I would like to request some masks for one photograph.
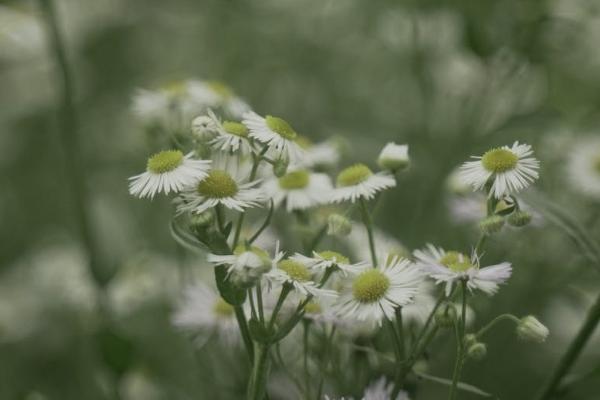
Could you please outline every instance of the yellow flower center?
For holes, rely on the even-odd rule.
[[[228,133],[241,137],[247,137],[248,133],[248,130],[246,126],[240,123],[236,122],[229,121],[225,121],[222,125],[225,131]]]
[[[211,170],[206,178],[198,184],[197,191],[201,196],[212,198],[225,198],[234,196],[238,191],[238,187],[235,181],[226,171],[220,170]]]
[[[326,250],[318,253],[317,254],[321,257],[326,260],[331,261],[335,260],[337,263],[348,264],[349,264],[349,259],[338,252]]]
[[[303,189],[309,184],[309,180],[310,176],[308,172],[304,170],[300,170],[296,171],[290,172],[283,176],[278,179],[279,185],[282,189],[290,190],[297,189]]]
[[[283,271],[294,280],[302,282],[309,281],[311,278],[311,274],[307,267],[303,264],[299,262],[290,259],[286,259],[279,262],[277,267]]]
[[[371,303],[376,302],[383,298],[387,292],[390,286],[390,281],[388,277],[380,271],[375,269],[366,271],[357,276],[352,285],[353,297],[361,303]]]
[[[230,317],[234,314],[234,309],[232,305],[228,304],[226,301],[221,298],[219,298],[216,302],[213,307],[213,309],[215,313],[219,317]]]
[[[356,185],[364,181],[374,174],[366,165],[362,164],[356,164],[346,168],[339,173],[336,181],[338,186],[343,187]]]
[[[486,170],[494,173],[498,173],[505,172],[511,170],[515,168],[518,162],[518,156],[510,150],[503,148],[496,148],[486,152],[483,156],[481,160],[482,164]]]
[[[155,154],[148,159],[147,164],[147,170],[153,173],[158,174],[169,172],[174,170],[182,164],[184,157],[182,152],[178,150],[166,150]]]
[[[265,119],[268,127],[273,131],[285,139],[292,140],[296,138],[297,134],[294,129],[290,126],[288,122],[287,122],[281,118],[268,115]]]
[[[467,256],[459,252],[453,251],[449,251],[440,259],[440,263],[455,272],[463,272],[473,267],[470,257]]]

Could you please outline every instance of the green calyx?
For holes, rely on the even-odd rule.
[[[159,174],[166,173],[174,170],[182,164],[184,157],[183,153],[178,150],[166,150],[155,154],[148,159],[147,164],[147,170],[152,173]]]
[[[197,192],[204,197],[215,198],[225,198],[234,196],[238,191],[238,186],[232,177],[226,172],[222,170],[211,170],[206,178],[199,183],[197,187]]]
[[[307,267],[303,264],[297,261],[289,259],[285,259],[278,263],[278,268],[284,271],[289,276],[294,280],[302,282],[309,281],[312,277],[310,272]]]
[[[440,263],[455,272],[463,272],[473,267],[470,257],[467,256],[459,252],[453,251],[449,251],[440,259]]]
[[[487,170],[494,173],[498,173],[505,172],[511,170],[515,168],[518,162],[518,156],[510,150],[503,148],[496,148],[486,152],[483,156],[481,160],[483,167]]]
[[[310,176],[308,172],[304,170],[299,170],[290,172],[283,176],[278,179],[279,185],[281,188],[286,190],[301,189],[305,188],[309,183]]]
[[[230,317],[234,314],[234,310],[233,306],[229,304],[224,300],[220,297],[216,302],[213,307],[214,312],[218,315],[216,316],[227,318],[225,317]]]
[[[245,252],[250,252],[254,254],[260,258],[266,264],[270,262],[270,258],[268,253],[264,250],[256,246],[247,246],[243,244],[238,244],[235,248],[233,252],[234,255],[238,256],[244,253]]]
[[[227,133],[244,138],[248,136],[248,128],[244,125],[238,122],[228,121],[224,121],[222,124],[223,128]]]
[[[351,186],[356,185],[364,181],[374,174],[366,165],[359,163],[346,168],[339,173],[336,180],[337,186],[342,187]]]
[[[285,139],[291,140],[295,140],[297,136],[296,132],[290,125],[290,124],[281,118],[268,115],[265,119],[268,127],[273,131]]]
[[[371,303],[376,302],[385,296],[390,286],[390,281],[388,277],[380,271],[376,269],[372,269],[361,273],[355,279],[352,286],[353,297],[358,301],[362,303]]]
[[[349,259],[338,252],[326,250],[327,251],[322,251],[318,253],[317,254],[322,258],[328,261],[336,261],[336,263],[347,264],[349,264]]]

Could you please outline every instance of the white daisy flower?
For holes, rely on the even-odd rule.
[[[596,137],[590,137],[582,140],[574,146],[567,161],[567,169],[569,182],[574,189],[586,195],[596,199],[600,199],[600,138]]]
[[[307,170],[299,169],[288,173],[278,178],[274,178],[269,180],[263,185],[263,189],[266,195],[274,200],[275,206],[285,202],[286,211],[303,210],[329,202],[332,190],[332,185],[330,179],[326,174],[318,173],[313,173]]]
[[[461,280],[466,280],[470,291],[478,289],[491,296],[496,293],[500,284],[504,283],[510,277],[512,270],[511,264],[507,262],[481,268],[480,266],[479,257],[475,254],[471,257],[455,251],[447,251],[429,244],[425,250],[415,250],[414,255],[417,260],[418,267],[426,274],[435,280],[436,284],[446,282],[446,295],[450,294],[453,284]]]
[[[208,115],[217,134],[217,136],[208,143],[215,149],[224,152],[239,152],[245,155],[250,154],[252,148],[248,140],[248,128],[244,125],[238,122],[228,121],[221,122],[211,109],[208,110]]]
[[[362,400],[410,400],[408,394],[404,391],[399,392],[395,399],[392,399],[393,388],[394,386],[393,382],[388,382],[385,377],[381,377],[381,378],[374,382],[369,385],[365,390]]]
[[[520,191],[526,188],[538,178],[539,161],[533,157],[530,157],[533,153],[530,145],[515,143],[510,147],[506,146],[489,150],[480,157],[472,157],[477,161],[469,161],[464,163],[460,168],[460,175],[464,182],[471,185],[474,190],[481,190],[491,179],[490,197],[493,196],[499,199],[506,195]]]
[[[333,193],[332,200],[334,202],[350,201],[354,202],[361,198],[368,200],[374,197],[376,193],[396,186],[396,181],[394,177],[386,172],[382,172],[374,174],[365,164],[356,164],[341,171],[338,175],[336,181],[336,188]]]
[[[405,169],[410,165],[410,159],[408,153],[408,145],[400,145],[390,142],[383,148],[378,158],[377,162],[380,168],[387,170],[394,171]]]
[[[373,319],[380,324],[384,318],[394,319],[394,309],[399,306],[403,306],[409,304],[418,291],[418,287],[422,279],[421,272],[411,264],[409,260],[393,257],[388,264],[382,264],[376,268],[366,268],[352,279],[351,287],[346,289],[339,299],[337,306],[340,315],[362,320]]]
[[[254,188],[260,181],[244,183],[235,180],[227,171],[218,169],[211,169],[205,178],[194,186],[180,193],[180,197],[177,201],[177,209],[178,213],[190,212],[195,213],[200,213],[221,204],[227,208],[241,212],[248,208],[255,207],[259,207],[264,199],[261,189]]]
[[[247,126],[250,132],[249,136],[269,146],[268,155],[271,155],[278,159],[283,159],[292,164],[300,162],[304,156],[304,152],[296,141],[297,135],[296,131],[283,119],[269,115],[264,118],[251,111],[244,114],[242,123]]]
[[[360,262],[352,265],[347,257],[337,252],[326,250],[318,252],[314,251],[312,257],[308,257],[298,253],[289,258],[298,261],[310,266],[311,269],[320,272],[325,272],[328,268],[336,267],[345,274],[349,272],[358,273],[368,266],[368,263],[364,262]]]
[[[297,166],[308,168],[324,167],[325,168],[337,166],[341,158],[340,149],[340,145],[333,140],[329,140],[319,143],[314,144],[307,138],[303,136],[299,136],[296,141],[305,152],[305,153],[301,160],[297,162]]]
[[[162,192],[166,194],[179,192],[185,188],[196,184],[207,176],[211,161],[209,160],[197,160],[192,158],[193,152],[184,156],[182,152],[178,150],[166,150],[155,154],[148,159],[146,172],[129,178],[130,182],[129,187],[130,194],[142,198],[146,197],[153,198],[157,193]]]
[[[271,264],[271,259],[266,251],[256,246],[252,246],[248,247],[244,245],[239,245],[234,249],[233,254],[227,255],[210,254],[206,257],[208,261],[216,266],[219,265],[227,265],[228,275],[235,271],[240,272],[247,270],[255,271],[259,274],[264,272],[270,268]]]
[[[284,259],[284,252],[277,252],[272,264],[272,269],[265,276],[271,288],[274,285],[281,286],[284,284],[291,284],[296,292],[305,296],[312,295],[316,297],[337,297],[336,291],[319,288],[317,284],[313,281],[313,272],[308,264],[292,259]]]
[[[239,331],[234,312],[233,306],[227,303],[213,290],[203,283],[198,283],[193,286],[186,288],[183,294],[183,298],[173,315],[172,320],[173,325],[182,330],[196,335],[197,344],[202,345],[208,340],[211,334],[216,334],[218,338],[228,344],[234,344],[239,342]]]

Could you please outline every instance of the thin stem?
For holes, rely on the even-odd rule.
[[[600,320],[600,294],[595,302],[589,310],[585,321],[578,333],[571,343],[568,349],[559,362],[556,368],[549,379],[540,391],[536,397],[537,400],[543,400],[550,399],[553,394],[558,387],[564,377],[570,370],[584,348],[589,339],[593,333]]]
[[[307,253],[310,254],[315,250],[321,241],[324,237],[327,231],[327,224],[324,224],[319,230],[313,239],[310,243],[307,249]]]
[[[281,290],[280,295],[272,313],[269,323],[268,331],[270,332],[272,329],[275,323],[278,314],[285,300],[285,299],[290,292],[291,288],[289,284],[284,284]]]
[[[262,288],[260,280],[259,281],[256,288],[257,305],[259,316],[260,321],[264,324],[264,312],[262,296]]]
[[[395,360],[396,358],[396,364],[400,364],[401,360],[402,360],[398,335],[395,327],[393,321],[390,320],[386,318],[386,325],[388,326],[390,334],[392,338],[392,342],[394,350]]]
[[[419,343],[422,339],[427,331],[427,330],[433,319],[438,309],[445,299],[445,295],[444,291],[442,291],[433,309],[429,314],[423,327],[414,342],[413,350],[417,349]],[[453,293],[451,293],[449,297],[451,297]]]
[[[310,376],[308,366],[308,340],[309,336],[310,322],[306,321],[303,324],[303,365],[304,381],[304,385],[305,395],[306,399],[309,399],[311,390],[310,385]]]
[[[215,208],[215,212],[217,221],[218,228],[220,233],[224,235],[225,228],[224,227],[224,220],[223,209],[221,204],[217,204]]]
[[[244,344],[250,360],[252,361],[254,357],[253,346],[245,315],[243,308],[241,305],[234,306],[234,311],[236,318],[242,337]]]
[[[252,319],[257,319],[257,314],[253,296],[252,289],[250,288],[251,289],[247,289],[247,298],[248,296],[251,311],[251,315]]]
[[[77,228],[89,258],[89,267],[93,277],[99,286],[103,286],[105,282],[99,263],[99,252],[95,242],[94,235],[91,225],[88,207],[90,197],[85,184],[86,180],[82,148],[80,141],[77,108],[74,101],[74,81],[66,53],[66,48],[60,28],[60,22],[52,0],[40,0],[39,4],[48,30],[48,47],[54,58],[57,68],[57,80],[61,86],[61,105],[59,117],[60,125],[59,129],[62,148],[64,152],[65,171],[68,178],[70,193],[76,218]]]
[[[400,357],[400,361],[404,360],[406,356],[405,347],[404,333],[403,324],[402,311],[402,307],[398,307],[395,309],[396,319],[396,323],[398,332],[398,336],[400,348],[400,352],[399,353]]]
[[[252,236],[248,241],[249,244],[252,244],[269,225],[270,224],[274,209],[274,203],[272,199],[270,201],[270,206],[269,211],[266,218],[260,228]]]
[[[520,322],[519,318],[518,318],[511,314],[501,314],[495,318],[477,332],[475,335],[478,338],[482,337],[485,333],[491,329],[495,324],[503,320],[511,320],[518,324]]]
[[[322,396],[323,388],[324,384],[325,376],[329,362],[329,354],[331,350],[332,346],[332,340],[336,330],[335,324],[331,329],[330,333],[326,337],[325,346],[325,350],[323,356],[323,362],[322,371],[320,375],[319,382],[316,399],[320,400]]]
[[[452,380],[452,384],[449,395],[449,400],[454,400],[456,399],[458,383],[461,375],[464,362],[464,358],[465,350],[464,341],[466,322],[466,311],[467,295],[466,280],[461,280],[462,288],[462,310],[459,329],[458,328],[457,343],[457,353]]]
[[[248,387],[248,394],[247,396],[248,400],[263,400],[266,393],[266,382],[268,374],[269,346],[264,344],[256,344],[256,356],[254,360],[251,378]]]
[[[377,258],[376,251],[373,234],[372,227],[373,224],[372,219],[367,207],[365,200],[361,197],[359,200],[360,208],[363,222],[367,231],[370,251],[372,260],[373,268],[377,268]]]

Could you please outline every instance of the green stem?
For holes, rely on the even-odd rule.
[[[374,241],[372,225],[373,225],[372,219],[367,207],[365,200],[361,197],[359,200],[360,208],[363,222],[367,231],[370,251],[372,260],[373,268],[377,268],[377,258],[375,245]]]
[[[271,318],[269,322],[268,331],[271,332],[272,328],[273,328],[278,314],[285,300],[285,299],[292,289],[291,285],[286,283],[287,284],[284,284],[281,290],[280,295],[272,313]]]
[[[536,397],[537,400],[543,400],[550,399],[564,377],[570,370],[584,348],[594,331],[600,320],[600,294],[595,302],[589,310],[585,321],[577,335],[571,343],[568,349],[559,362],[556,368],[546,383],[542,388]]]
[[[224,235],[225,228],[224,227],[224,220],[223,209],[221,204],[217,204],[215,208],[215,212],[217,221],[217,225],[220,233]]]
[[[461,375],[464,362],[465,348],[464,341],[466,322],[466,313],[467,293],[466,280],[461,281],[462,287],[462,310],[457,340],[457,354],[452,379],[452,383],[449,395],[449,400],[454,400],[456,399],[458,383]]]
[[[245,315],[242,305],[238,305],[234,307],[234,311],[235,315],[242,337],[244,344],[250,360],[252,361],[254,357],[253,346]]]
[[[325,348],[323,356],[323,363],[322,370],[320,374],[318,389],[317,393],[316,400],[321,400],[325,378],[325,376],[329,362],[329,354],[333,346],[332,340],[336,330],[335,324],[331,329],[330,333],[326,337],[325,344]]]
[[[400,353],[399,351],[400,358],[399,362],[400,361],[404,361],[406,356],[405,347],[404,333],[403,324],[402,311],[402,307],[397,307],[395,310],[396,318],[396,322],[398,333],[398,337],[400,348]]]
[[[252,244],[269,225],[270,224],[274,209],[274,203],[272,199],[270,201],[270,206],[268,214],[260,228],[256,231],[248,241],[249,244]]]
[[[307,400],[310,398],[310,376],[308,366],[308,348],[309,348],[308,344],[310,324],[308,320],[303,323],[303,364],[304,382],[304,386],[305,396]]]
[[[252,372],[248,387],[247,400],[263,400],[266,393],[266,384],[268,373],[269,350],[269,346],[264,344],[257,344],[255,352],[256,356],[254,360]]]
[[[495,324],[503,320],[511,320],[518,324],[520,322],[519,318],[518,318],[511,314],[501,314],[495,318],[477,332],[475,335],[478,338],[482,337],[485,333],[491,329]]]
[[[327,224],[324,224],[317,233],[313,239],[310,243],[307,249],[307,254],[310,255],[317,247],[321,241],[324,237],[327,231]]]
[[[106,282],[106,278],[99,265],[99,252],[95,242],[94,236],[90,221],[90,215],[87,207],[90,197],[85,184],[86,180],[82,148],[78,131],[77,109],[74,100],[74,81],[66,53],[66,48],[60,28],[60,23],[52,0],[40,0],[39,4],[47,27],[49,39],[48,45],[57,66],[57,80],[61,86],[61,107],[59,116],[60,124],[59,130],[61,143],[64,153],[65,171],[68,179],[78,231],[89,258],[89,268],[98,286],[102,287]]]
[[[264,312],[262,294],[262,289],[260,279],[259,281],[256,288],[257,305],[259,316],[260,321],[264,324]]]

